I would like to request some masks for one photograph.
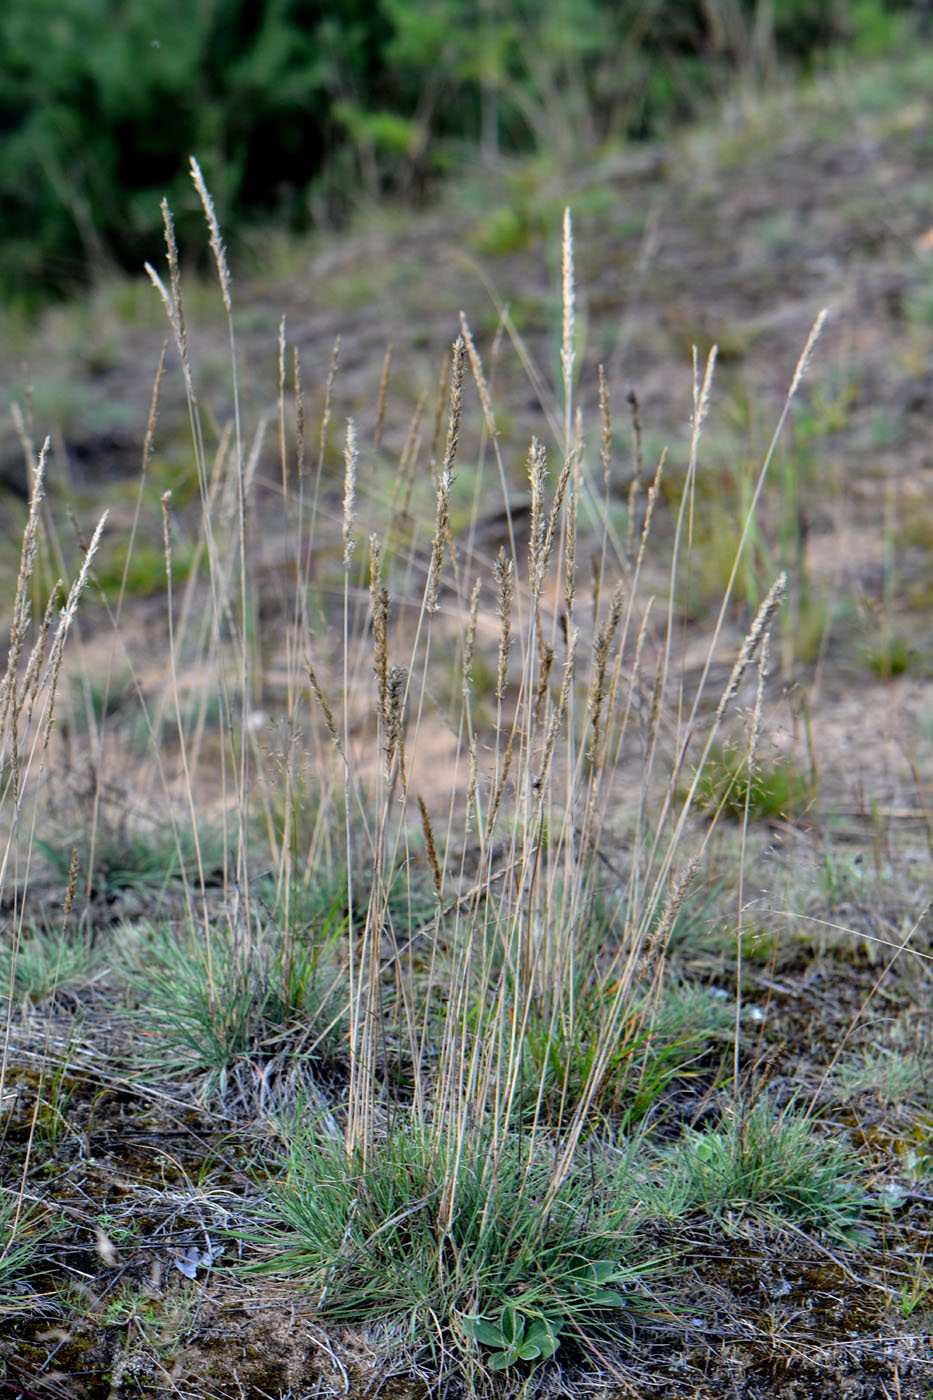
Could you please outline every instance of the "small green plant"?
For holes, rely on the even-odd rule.
[[[910,668],[912,651],[910,643],[902,636],[892,634],[883,636],[877,644],[866,649],[864,654],[867,665],[882,680],[890,680],[907,673]]]
[[[933,1279],[924,1265],[924,1261],[920,1260],[913,1264],[910,1276],[903,1282],[901,1290],[901,1307],[904,1318],[911,1317],[915,1312],[927,1309],[933,1290]]]
[[[101,1321],[107,1327],[123,1329],[123,1336],[118,1340],[110,1382],[115,1390],[120,1391],[124,1378],[133,1377],[136,1388],[140,1388],[140,1378],[148,1372],[164,1374],[166,1361],[174,1360],[190,1333],[197,1317],[200,1294],[195,1284],[186,1284],[165,1291],[162,1296],[153,1297],[151,1292],[128,1283],[104,1302]]]
[[[567,1314],[562,1312],[547,1313],[533,1308],[526,1310],[518,1302],[505,1304],[496,1314],[467,1316],[460,1319],[461,1326],[477,1343],[492,1350],[486,1361],[491,1370],[504,1370],[520,1361],[535,1361],[547,1359],[555,1353],[560,1344],[562,1332],[568,1320]],[[618,1260],[604,1259],[591,1260],[582,1255],[576,1260],[571,1256],[562,1281],[569,1294],[575,1287],[579,1304],[609,1310],[628,1307],[631,1299],[610,1284],[628,1285],[631,1281],[631,1271],[620,1267]]]
[[[505,1305],[495,1317],[467,1316],[461,1319],[463,1330],[477,1343],[491,1350],[486,1362],[491,1370],[505,1370],[520,1361],[536,1361],[546,1359],[553,1355],[559,1346],[563,1320],[561,1316],[527,1315],[512,1305]]]
[[[802,815],[812,803],[816,794],[813,778],[803,775],[791,758],[777,758],[767,762],[758,754],[750,768],[747,752],[727,747],[711,750],[697,782],[695,800],[700,809],[723,813],[736,820],[743,821],[747,813],[750,821],[768,821],[785,819]]]
[[[100,1231],[112,1244],[117,1246],[129,1244],[137,1238],[137,1231],[131,1223],[127,1224],[124,1216],[123,1222],[110,1212],[102,1211],[95,1218],[95,1225]]]

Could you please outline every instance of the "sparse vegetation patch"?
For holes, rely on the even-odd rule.
[[[924,1400],[933,1381],[929,1352],[930,735],[921,667],[894,665],[896,637],[925,642],[898,581],[915,569],[909,540],[895,559],[897,493],[876,476],[846,494],[819,460],[866,427],[844,346],[816,304],[786,357],[754,379],[759,333],[710,327],[676,310],[649,335],[634,306],[680,257],[666,220],[631,225],[631,340],[612,339],[591,309],[609,288],[565,211],[546,290],[524,271],[513,310],[493,291],[361,368],[358,346],[318,345],[288,318],[241,336],[240,291],[210,187],[193,160],[190,196],[206,225],[215,290],[190,276],[168,201],[162,207],[165,258],[147,272],[170,337],[140,429],[142,478],[109,560],[79,514],[66,547],[57,514],[68,492],[48,478],[51,444],[34,453],[28,404],[14,420],[30,478],[0,700],[0,1383],[26,1397],[69,1400],[165,1393],[196,1400],[342,1395],[715,1397],[844,1394]],[[791,259],[805,223],[789,208],[771,223],[732,221],[742,258]],[[491,224],[480,257],[527,255],[540,230],[524,211]],[[342,116],[374,157],[406,133],[347,100]],[[503,70],[497,80],[543,131],[545,89]],[[724,288],[743,268],[710,237],[704,276]],[[664,394],[675,397],[687,430],[653,453]],[[692,161],[697,182],[741,156],[734,143]],[[162,405],[171,421],[171,490],[158,469]],[[645,387],[628,391],[619,359],[642,354]],[[875,647],[891,664],[873,667],[859,627],[878,617]],[[732,493],[722,535],[705,531],[725,491]],[[828,341],[839,379],[815,370]],[[721,465],[743,435],[742,471]],[[699,349],[660,361],[686,335]],[[368,298],[385,280],[369,258]],[[739,5],[734,36],[754,38]]]

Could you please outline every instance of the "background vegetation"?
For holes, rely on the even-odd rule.
[[[188,155],[196,154],[210,184],[229,240],[253,221],[274,215],[296,229],[345,216],[362,193],[419,196],[440,175],[465,161],[534,149],[566,163],[612,138],[651,137],[695,111],[737,74],[756,84],[773,77],[780,62],[809,67],[837,44],[877,53],[920,7],[915,0],[555,0],[536,6],[524,0],[345,0],[337,7],[310,0],[210,0],[193,8],[181,0],[13,0],[0,11],[0,238],[4,246],[0,291],[35,297],[70,286],[113,264],[134,270],[159,255],[159,201],[168,195],[184,243],[199,220],[186,175]]]

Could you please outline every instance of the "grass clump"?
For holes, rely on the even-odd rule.
[[[69,928],[56,929],[36,926],[24,929],[15,941],[8,933],[0,938],[0,997],[11,990],[13,1002],[25,999],[37,1003],[56,992],[86,984],[93,975],[99,960],[98,955],[87,936]]]
[[[298,570],[298,603],[277,638],[287,663],[280,797],[250,728],[251,696],[262,682],[262,651],[252,646],[251,471],[241,436],[232,447],[226,511],[214,507],[202,433],[194,435],[212,584],[202,648],[224,695],[220,757],[236,854],[224,866],[224,916],[218,922],[203,888],[184,933],[159,934],[137,979],[148,1028],[213,1095],[273,1083],[301,1025],[315,1049],[345,1025],[346,1080],[326,1134],[289,1123],[289,1163],[268,1223],[276,1247],[267,1269],[301,1279],[322,1315],[359,1322],[382,1319],[414,1346],[485,1357],[491,1370],[549,1357],[564,1332],[600,1334],[608,1316],[632,1310],[624,1286],[640,1263],[629,1232],[629,1194],[597,1146],[594,1126],[642,1120],[698,1048],[691,1034],[655,1023],[667,949],[702,861],[710,826],[690,823],[698,783],[750,667],[765,673],[768,629],[785,593],[783,577],[766,594],[714,709],[705,693],[738,573],[737,556],[698,685],[688,696],[671,667],[679,570],[689,568],[689,488],[679,504],[666,622],[652,675],[643,668],[651,600],[642,597],[644,566],[665,463],[631,497],[630,528],[620,541],[593,502],[582,416],[576,404],[576,317],[572,227],[565,211],[561,256],[560,407],[548,416],[549,443],[534,437],[525,458],[528,538],[518,547],[498,425],[483,359],[464,316],[436,400],[430,465],[435,491],[433,530],[405,560],[379,532],[385,505],[365,499],[369,446],[353,418],[344,429],[341,537],[342,563],[331,550],[325,586]],[[458,463],[476,420],[463,407],[470,392],[481,410],[480,456],[491,455],[509,538],[494,561],[476,559],[454,539]],[[316,977],[303,978],[298,892],[322,887],[346,980],[345,1006],[304,1007],[295,987],[320,995]],[[633,841],[605,938],[595,939],[592,919],[618,804],[630,794],[619,760],[636,745],[645,754]],[[295,471],[284,426],[280,434],[283,515],[298,561],[313,556],[304,439]],[[150,269],[177,341],[193,424],[199,422],[173,226],[165,209],[169,285]],[[251,877],[259,799],[265,803],[276,892],[270,906],[286,915],[283,942],[271,941]],[[230,277],[212,203],[194,163],[229,323],[234,397],[238,394]],[[689,480],[693,481],[716,361],[695,376]],[[613,437],[608,387],[600,374],[600,461],[608,500]],[[599,520],[586,584],[577,525],[588,507]],[[670,700],[679,714],[675,757],[664,762],[662,712]],[[473,682],[477,657],[496,684],[478,705]],[[796,369],[780,428],[823,320],[818,319]],[[681,792],[687,753],[703,752],[690,792]],[[284,323],[280,345],[280,418],[286,423]],[[771,443],[738,548],[775,449]],[[170,565],[172,525],[166,505],[166,555]],[[296,418],[303,415],[296,356]],[[474,503],[489,491],[474,477]]]
[[[871,671],[881,680],[889,681],[905,674],[910,670],[914,650],[908,638],[897,635],[883,635],[876,645],[866,648],[864,652],[866,663]]]
[[[626,1018],[617,1028],[615,1047],[604,1055],[590,1106],[590,1129],[596,1131],[609,1123],[615,1132],[628,1133],[648,1118],[663,1113],[665,1094],[675,1081],[680,1086],[689,1081],[700,1061],[715,1070],[734,1027],[734,1010],[695,987],[673,984],[634,1000]],[[611,1009],[616,984],[607,985],[591,974],[582,974],[573,999],[573,1017],[544,1019],[534,1008],[528,1018],[522,1048],[522,1109],[533,1122],[536,1115],[558,1130],[579,1101],[604,1045],[602,1022]]]
[[[157,896],[165,894],[173,885],[195,882],[224,867],[224,853],[221,834],[205,826],[196,834],[188,827],[137,821],[128,809],[118,810],[111,803],[99,808],[97,824],[65,827],[55,832],[55,821],[49,823],[53,833],[46,837],[34,837],[35,848],[44,856],[58,880],[67,881],[75,857],[81,886],[89,900],[110,904],[130,890]]]
[[[689,1130],[664,1160],[669,1177],[662,1191],[662,1212],[676,1216],[701,1207],[726,1229],[737,1229],[745,1219],[756,1219],[775,1226],[787,1225],[843,1237],[850,1236],[866,1213],[868,1199],[858,1184],[858,1165],[842,1143],[817,1134],[808,1115],[792,1104],[779,1110],[765,1094],[749,1107],[737,1102],[724,1109],[717,1125],[701,1130]]]
[[[651,1269],[634,1241],[629,1198],[596,1154],[553,1191],[551,1149],[543,1140],[534,1151],[515,1135],[497,1145],[487,1130],[464,1141],[451,1125],[428,1130],[397,1123],[371,1145],[369,1156],[316,1127],[303,1130],[297,1121],[286,1129],[289,1151],[284,1179],[276,1189],[264,1245],[275,1253],[261,1266],[300,1280],[314,1296],[319,1313],[336,1321],[364,1317],[391,1323],[396,1337],[415,1348],[453,1343],[469,1353],[477,1341],[491,1369],[545,1358],[555,1351],[563,1332],[613,1330],[619,1312],[632,1314],[645,1304],[633,1285]]]
[[[841,1097],[852,1098],[865,1093],[876,1095],[882,1102],[890,1104],[923,1104],[929,1102],[930,1064],[928,1059],[915,1053],[905,1052],[889,1048],[869,1047],[860,1056],[849,1059],[839,1065],[836,1077]]]
[[[347,983],[328,956],[328,944],[286,939],[271,929],[262,943],[244,943],[226,923],[205,931],[164,922],[150,927],[137,944],[133,963],[127,969],[130,989],[138,1006],[137,1017],[148,1047],[142,1058],[153,1066],[164,1065],[167,1055],[175,1072],[200,1080],[200,1094],[204,1099],[222,1098],[237,1085],[248,1087],[253,1068],[266,1085],[322,1063],[337,1055],[347,1032]]]
[[[695,801],[701,809],[723,813],[736,821],[770,821],[792,819],[805,813],[817,795],[814,779],[801,773],[792,759],[779,757],[768,761],[757,754],[751,761],[747,752],[735,748],[723,747],[713,749],[707,757],[696,788]]]
[[[34,1211],[24,1211],[16,1193],[0,1186],[0,1309],[4,1315],[30,1310],[34,1302],[29,1277],[34,1276],[37,1264],[37,1246],[41,1241],[43,1233],[40,1215]]]

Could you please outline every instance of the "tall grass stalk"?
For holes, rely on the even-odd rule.
[[[49,442],[47,438],[32,472],[29,510],[24,530],[12,612],[6,665],[0,680],[0,815],[4,824],[0,862],[0,896],[12,906],[8,985],[3,989],[6,1002],[0,1054],[0,1103],[4,1102],[10,1061],[17,964],[24,931],[25,907],[24,891],[29,879],[43,809],[44,783],[51,761],[50,750],[65,648],[107,520],[107,512],[101,517],[84,554],[82,564],[55,622],[55,609],[62,585],[60,579],[52,589],[41,620],[33,622],[32,593],[40,552],[40,520]],[[0,1278],[8,1261],[21,1253],[18,1241],[25,1189],[45,1073],[43,1065],[21,1173],[21,1186],[11,1213],[7,1213],[0,1236]]]

